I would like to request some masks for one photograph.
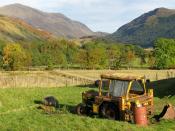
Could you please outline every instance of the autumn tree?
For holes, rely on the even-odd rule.
[[[8,70],[16,70],[20,69],[20,68],[25,66],[29,64],[27,63],[30,63],[29,57],[26,53],[24,49],[22,48],[20,44],[14,43],[10,44],[7,44],[3,49],[3,67]]]
[[[148,58],[147,62],[150,68],[155,68],[155,59],[154,52],[152,51],[148,51],[147,54],[147,58]]]
[[[109,68],[114,67],[112,68],[119,69],[122,63],[121,50],[119,46],[115,45],[110,45],[107,49],[108,60],[109,62]]]
[[[85,68],[86,68],[88,64],[88,60],[87,51],[82,49],[79,49],[78,53],[77,54],[75,60],[76,58],[75,62],[80,65],[80,67],[84,69]]]
[[[107,58],[106,48],[101,44],[100,43],[88,42],[90,43],[87,43],[81,48],[86,51],[85,52],[86,67],[89,68],[93,69],[100,68],[104,68],[106,67],[108,63]]]
[[[141,66],[145,64],[146,64],[146,52],[142,47],[135,45],[134,48],[134,52],[136,57],[140,59],[140,64]]]
[[[134,61],[136,57],[135,52],[133,48],[133,46],[126,46],[122,47],[121,51],[122,49],[122,63],[127,65],[128,70],[132,65],[133,60]]]
[[[90,50],[89,50],[88,54],[89,64],[88,62],[89,66],[88,64],[89,67],[94,69],[95,68],[105,68],[107,64],[106,54],[105,49],[101,47],[102,48],[98,47],[95,47],[97,48],[94,48]]]

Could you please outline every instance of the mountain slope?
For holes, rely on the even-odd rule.
[[[140,45],[144,47],[152,47],[155,40],[160,37],[171,38],[175,38],[175,10],[168,9],[164,8],[158,8],[154,10],[144,14],[130,22],[131,23],[126,24],[118,29],[118,30],[111,35],[110,35],[106,38],[116,41],[126,43],[130,43]]]
[[[11,18],[4,16],[0,16],[0,43],[15,42],[21,42],[19,41],[26,42],[39,41],[43,41],[51,37],[52,37],[50,33],[40,30],[38,30],[29,25],[23,21],[16,18]]]
[[[62,14],[58,13],[46,13],[20,4],[11,4],[13,5],[8,5],[0,8],[0,14],[9,16],[19,18],[23,20],[33,26],[47,31],[52,33],[57,36],[61,36],[70,38],[75,37],[80,37],[88,35],[93,35],[93,32],[85,25],[79,22],[71,20]]]

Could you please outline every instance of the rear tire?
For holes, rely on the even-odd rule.
[[[86,106],[83,104],[81,103],[77,105],[76,108],[76,113],[79,115],[86,115]]]

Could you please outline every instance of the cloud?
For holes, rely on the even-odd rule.
[[[33,7],[44,11],[53,12],[57,12],[62,13],[71,18],[78,21],[82,22],[88,26],[93,30],[96,31],[100,31],[113,32],[117,30],[120,26],[129,22],[133,19],[139,16],[144,13],[159,7],[174,8],[175,8],[175,0],[7,0],[0,0],[0,6],[15,3],[19,3]]]

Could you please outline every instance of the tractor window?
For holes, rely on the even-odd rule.
[[[110,86],[110,95],[113,96],[117,97],[126,95],[128,87],[129,82],[127,81],[116,80],[112,80]]]
[[[129,93],[134,94],[136,94],[140,95],[144,94],[144,90],[143,83],[139,81],[134,81],[131,86],[131,88],[129,92]]]

